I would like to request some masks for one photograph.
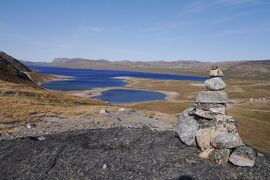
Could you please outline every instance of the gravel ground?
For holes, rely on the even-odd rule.
[[[165,130],[174,130],[177,121],[177,117],[164,114],[158,114],[152,115],[144,111],[137,110],[125,108],[123,111],[115,110],[116,111],[111,111],[107,114],[97,114],[92,116],[88,116],[80,115],[76,117],[65,118],[57,117],[43,117],[39,121],[26,125],[24,124],[20,125],[14,124],[12,128],[0,134],[0,139],[12,139],[21,137],[32,136],[41,136],[49,134],[56,134],[62,132],[74,130],[91,129],[102,128],[125,127],[141,127],[146,126],[152,129]]]
[[[159,131],[148,128],[123,128],[117,127],[104,129],[80,130],[65,132],[58,134],[46,135],[44,140],[39,140],[35,137],[27,137],[15,139],[6,139],[0,141],[0,179],[105,179],[206,179],[254,179],[258,180],[263,179],[270,179],[270,159],[266,156],[257,157],[255,166],[252,168],[236,167],[229,163],[224,166],[213,164],[205,160],[201,160],[197,157],[198,151],[197,147],[188,147],[181,143],[173,131]]]

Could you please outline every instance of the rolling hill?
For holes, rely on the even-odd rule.
[[[214,62],[202,62],[193,60],[165,61],[130,61],[126,60],[120,61],[112,61],[101,59],[102,60],[97,60],[78,58],[55,58],[52,62],[46,63],[37,63],[37,65],[56,66],[60,67],[79,68],[99,69],[106,70],[126,70],[133,71],[150,72],[163,73],[185,75],[192,75],[207,76],[206,72],[213,66],[218,66],[226,73],[226,78],[231,79],[243,79],[247,78],[255,80],[255,79],[262,80],[270,80],[270,60],[238,61]],[[27,64],[33,64],[33,62],[27,62]]]
[[[29,73],[33,72],[32,71],[31,69],[26,66],[18,60],[14,58],[3,52],[0,52],[0,79],[6,81],[16,83],[21,83],[26,84],[33,87],[39,87],[35,81],[30,77]]]

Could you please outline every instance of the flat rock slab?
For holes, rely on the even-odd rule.
[[[205,160],[201,160],[197,158],[198,151],[196,147],[190,147],[182,144],[172,131],[161,131],[151,130],[147,128],[111,128],[109,129],[100,129],[73,131],[52,135],[47,135],[45,140],[39,141],[34,138],[24,138],[9,140],[0,140],[0,179],[69,179],[186,179],[257,179],[269,179],[270,165],[270,160],[268,156],[258,157],[253,168],[243,167],[237,167],[231,164],[221,165],[213,164]]]
[[[227,93],[223,91],[203,91],[199,93],[198,94],[196,97],[196,103],[218,103],[225,104],[229,102],[229,99]]]

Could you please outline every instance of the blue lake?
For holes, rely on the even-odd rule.
[[[164,100],[166,97],[166,95],[162,93],[149,91],[140,90],[136,90],[118,89],[113,89],[111,90],[103,91],[100,96],[95,96],[94,98],[109,102],[112,104],[125,104],[129,103],[142,102],[158,100]]]
[[[72,76],[72,79],[64,80],[54,81],[42,84],[42,87],[52,90],[70,91],[75,90],[86,90],[96,88],[118,87],[122,87],[126,85],[126,83],[121,77],[147,78],[161,80],[182,80],[203,81],[207,79],[206,77],[190,76],[186,76],[166,74],[152,73],[138,72],[115,70],[95,70],[89,69],[67,68],[57,67],[35,66],[30,66],[39,72],[45,74],[51,74],[68,76]],[[161,97],[160,94],[156,94],[156,92],[142,91],[131,92],[128,90],[122,90],[120,91],[114,91],[110,90],[109,93],[113,93],[113,96],[109,97],[107,93],[102,93],[105,95],[97,97],[97,98],[105,100],[109,102],[116,102],[112,98],[119,98],[117,103],[126,102],[124,96],[132,94],[133,95],[129,97],[131,102],[138,102],[153,100],[157,100],[164,99],[164,97]],[[143,97],[142,94],[147,94]],[[152,100],[148,98],[153,97]],[[123,95],[124,91],[126,93]]]

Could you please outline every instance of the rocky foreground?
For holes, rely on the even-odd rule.
[[[256,162],[253,168],[245,167],[237,167],[231,164],[221,165],[214,164],[208,161],[199,159],[197,155],[199,150],[195,147],[189,147],[180,142],[173,131],[162,131],[152,130],[148,128],[125,128],[117,127],[117,128],[85,130],[65,132],[60,134],[47,135],[44,140],[39,140],[34,137],[27,137],[0,141],[0,179],[53,179],[57,177],[59,179],[257,179],[270,179],[270,161],[269,157],[261,155],[257,157]]]

